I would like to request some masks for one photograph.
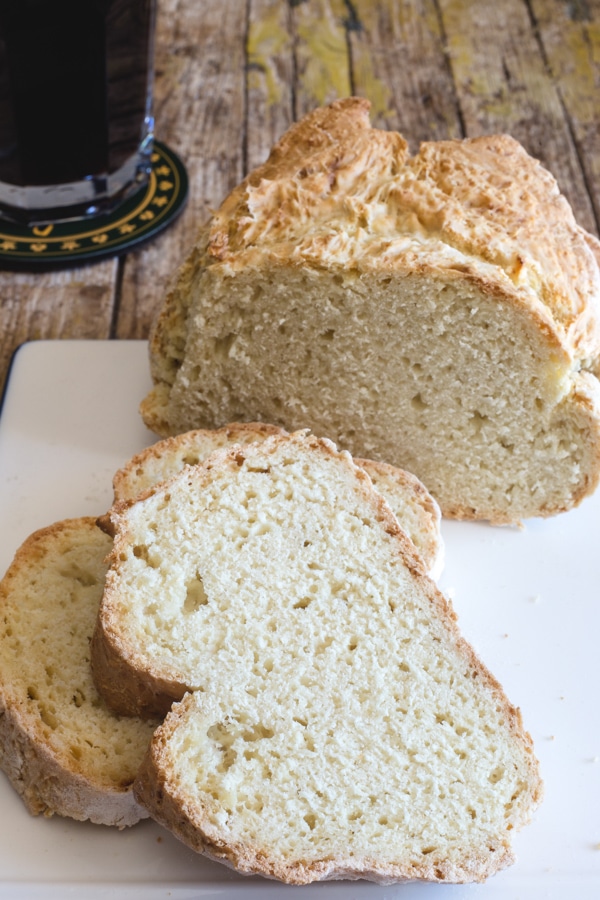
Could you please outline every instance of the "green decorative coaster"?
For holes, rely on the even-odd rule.
[[[69,266],[121,254],[152,238],[174,221],[186,203],[188,188],[187,172],[178,156],[163,144],[155,140],[152,158],[152,168],[148,184],[109,214],[71,222],[33,226],[25,226],[0,220],[0,268],[28,270]]]

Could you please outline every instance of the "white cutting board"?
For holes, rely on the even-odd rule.
[[[532,824],[514,838],[519,861],[481,886],[416,885],[379,886],[364,882],[341,882],[294,888],[256,878],[244,878],[193,853],[152,823],[144,822],[123,832],[68,820],[31,818],[0,772],[0,900],[47,900],[116,898],[120,900],[203,900],[208,897],[282,900],[301,896],[307,900],[520,900],[597,900],[600,896],[600,501],[600,491],[577,510],[549,520],[531,520],[524,530],[445,521],[446,565],[440,586],[453,597],[462,631],[505,688],[511,700],[522,708],[525,723],[534,740],[546,786],[546,797]],[[156,439],[142,424],[137,407],[150,385],[145,342],[49,342],[28,343],[16,353],[0,417],[0,576],[5,571],[20,543],[34,530],[62,518],[100,514],[110,506],[112,473],[130,456]]]

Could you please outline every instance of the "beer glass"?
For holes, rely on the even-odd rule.
[[[68,221],[108,213],[148,181],[153,140],[152,97],[155,0],[0,0],[0,217],[21,224]]]

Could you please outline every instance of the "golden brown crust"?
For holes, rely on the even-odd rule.
[[[504,134],[460,140],[423,143],[417,155],[408,157],[406,141],[398,134],[369,127],[367,100],[354,98],[338,101],[305,117],[285,134],[264,165],[259,167],[227,198],[212,220],[208,253],[213,258],[239,268],[238,254],[248,250],[273,251],[291,264],[314,257],[335,266],[336,261],[362,267],[366,259],[381,266],[383,250],[411,238],[418,242],[417,255],[436,245],[461,252],[476,268],[484,263],[486,279],[513,286],[534,306],[542,303],[570,352],[580,359],[600,354],[600,274],[592,239],[578,225],[553,176],[514,139]]]
[[[194,701],[189,693],[174,707],[157,731],[136,779],[134,790],[137,800],[150,811],[152,818],[166,828],[191,849],[246,875],[259,875],[293,885],[304,885],[320,881],[364,879],[383,884],[417,881],[440,883],[482,882],[516,861],[514,854],[507,841],[490,842],[494,853],[466,858],[460,866],[444,861],[432,863],[425,860],[419,865],[396,865],[382,864],[375,859],[358,861],[347,856],[334,857],[321,860],[293,860],[287,863],[271,858],[262,846],[252,846],[224,835],[218,835],[204,812],[188,804],[172,777],[167,743]],[[535,798],[536,803],[541,800],[541,788]]]
[[[151,445],[133,457],[115,473],[113,480],[114,500],[130,499],[140,491],[131,492],[135,484],[136,469],[141,475],[145,469],[152,469],[154,464],[159,464],[162,459],[171,455],[183,458],[189,464],[195,464],[200,461],[197,456],[198,448],[212,450],[222,446],[237,443],[247,443],[253,440],[262,440],[270,435],[284,434],[285,430],[277,426],[260,422],[230,423],[217,429],[198,429],[175,436],[170,436],[159,442]],[[187,453],[191,459],[185,459]]]
[[[172,435],[176,432],[168,421],[168,408],[169,394],[171,385],[167,382],[159,381],[140,403],[139,410],[141,416],[147,428],[160,437],[167,437]]]
[[[97,781],[83,773],[69,770],[63,760],[59,760],[48,748],[42,735],[32,734],[31,722],[27,722],[27,712],[16,705],[5,707],[0,695],[0,766],[32,815],[43,815],[49,817],[56,814],[83,821],[88,820],[98,823],[122,828],[130,826],[147,817],[147,811],[137,803],[132,793],[131,781],[118,785],[99,785]]]
[[[139,664],[134,652],[115,636],[111,628],[112,615],[104,615],[101,626],[95,629],[91,643],[91,660],[92,672],[98,691],[114,714],[129,716],[138,716],[145,719],[162,718],[169,710],[174,702],[182,698],[187,690],[185,683],[176,677],[168,678],[164,674],[156,675],[150,670],[140,671]]]
[[[235,189],[216,212],[196,256],[182,271],[180,297],[156,330],[163,337],[152,347],[154,389],[141,408],[146,423],[161,435],[218,424],[235,417],[266,418],[292,430],[306,425],[320,433],[326,433],[359,456],[374,455],[415,471],[440,502],[444,515],[503,523],[568,510],[592,491],[600,476],[599,404],[583,413],[578,372],[600,375],[600,243],[579,227],[554,178],[509,135],[493,135],[466,140],[426,143],[411,157],[403,136],[370,127],[368,101],[351,97],[309,114],[285,134],[268,158]],[[308,326],[290,358],[290,367],[299,369],[302,352],[315,364],[306,379],[314,379],[330,405],[317,404],[300,376],[298,390],[286,382],[281,397],[277,373],[253,353],[252,343],[240,327],[232,353],[224,357],[218,344],[227,334],[227,286],[230,280],[242,299],[241,323],[257,318],[265,283],[278,292],[287,283],[292,297],[300,284],[322,281],[322,292],[337,291],[352,303],[352,278],[365,296],[373,285],[373,342],[381,341],[377,303],[397,296],[400,305],[427,290],[433,298],[453,295],[475,314],[479,300],[494,321],[490,329],[502,331],[508,357],[530,368],[523,387],[523,409],[543,396],[543,415],[530,417],[531,433],[504,467],[505,429],[526,432],[507,415],[489,439],[496,457],[488,462],[498,477],[483,487],[456,473],[472,449],[465,415],[451,437],[456,453],[447,471],[437,449],[421,454],[417,430],[399,434],[398,410],[407,406],[412,376],[398,365],[401,399],[396,408],[388,382],[370,418],[345,392],[328,390],[317,369],[322,349],[302,346],[329,331],[337,337],[330,356],[336,365],[348,349],[315,295],[314,331]],[[548,406],[560,403],[561,390],[568,401],[560,410],[565,433],[577,417],[591,440],[587,449],[575,434],[570,460],[550,467],[542,434],[549,424]],[[489,366],[489,379],[494,401],[508,410],[506,374],[493,385],[495,367]],[[365,349],[367,389],[376,394],[383,375]],[[450,318],[448,358],[457,370],[463,355]],[[176,306],[179,346],[169,358],[169,335]],[[274,330],[273,357],[284,371],[283,345]],[[237,376],[242,369],[257,376],[257,389],[247,388]],[[531,474],[526,471],[526,440],[541,452],[532,454]],[[279,326],[265,316],[262,335]],[[432,402],[431,421],[444,415]],[[434,299],[434,306],[447,316],[446,305]],[[475,414],[481,401],[470,391]],[[444,349],[435,354],[439,370]],[[296,310],[290,302],[290,323]],[[174,373],[183,359],[180,377]]]

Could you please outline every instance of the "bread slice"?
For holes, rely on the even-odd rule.
[[[438,504],[417,477],[404,470],[386,463],[363,459],[354,459],[355,463],[368,474],[376,490],[387,502],[401,527],[412,541],[422,558],[427,572],[432,579],[437,580],[443,570],[445,550],[441,529],[441,512]]]
[[[196,465],[202,462],[216,450],[236,444],[243,445],[263,440],[269,436],[286,433],[278,426],[255,422],[257,423],[231,423],[218,429],[199,429],[188,432],[157,442],[138,453],[125,463],[115,474],[113,478],[114,501],[135,499],[150,488],[181,470],[186,465]]]
[[[113,477],[114,501],[134,499],[156,484],[167,479],[187,465],[195,465],[203,461],[215,450],[235,444],[245,444],[262,440],[274,434],[285,434],[283,429],[262,423],[233,424],[214,430],[197,430],[163,440],[147,448],[130,459]],[[358,464],[368,473],[376,488],[384,496],[398,520],[421,554],[426,569],[432,578],[438,578],[442,571],[444,559],[444,546],[441,531],[441,517],[439,506],[416,477],[393,466],[368,460],[358,460]]]
[[[537,765],[519,713],[459,633],[452,609],[423,570],[416,551],[362,469],[327,441],[297,433],[215,453],[204,465],[188,468],[132,505],[119,504],[110,512],[116,534],[91,656],[97,683],[111,704],[124,712],[164,711],[173,698],[183,698],[158,730],[135,784],[136,795],[154,817],[191,847],[238,869],[298,884],[329,878],[366,878],[384,882],[414,879],[448,882],[482,880],[513,860],[509,836],[528,820],[542,793]]]
[[[415,473],[440,503],[443,515],[510,523],[534,516],[548,516],[573,507],[596,488],[600,471],[600,243],[578,226],[553,177],[507,134],[424,144],[412,157],[401,134],[370,128],[367,101],[352,97],[311,113],[282,137],[265,164],[251,173],[222,204],[185,263],[154,326],[150,348],[154,388],[141,405],[146,425],[164,435],[236,420],[262,420],[327,435],[356,456],[378,459]]]
[[[94,688],[89,662],[89,645],[103,588],[111,540],[98,528],[91,517],[60,522],[34,533],[19,549],[0,586],[0,765],[32,814],[56,814],[118,827],[130,826],[148,815],[133,797],[132,783],[156,724],[116,716],[110,712]]]

